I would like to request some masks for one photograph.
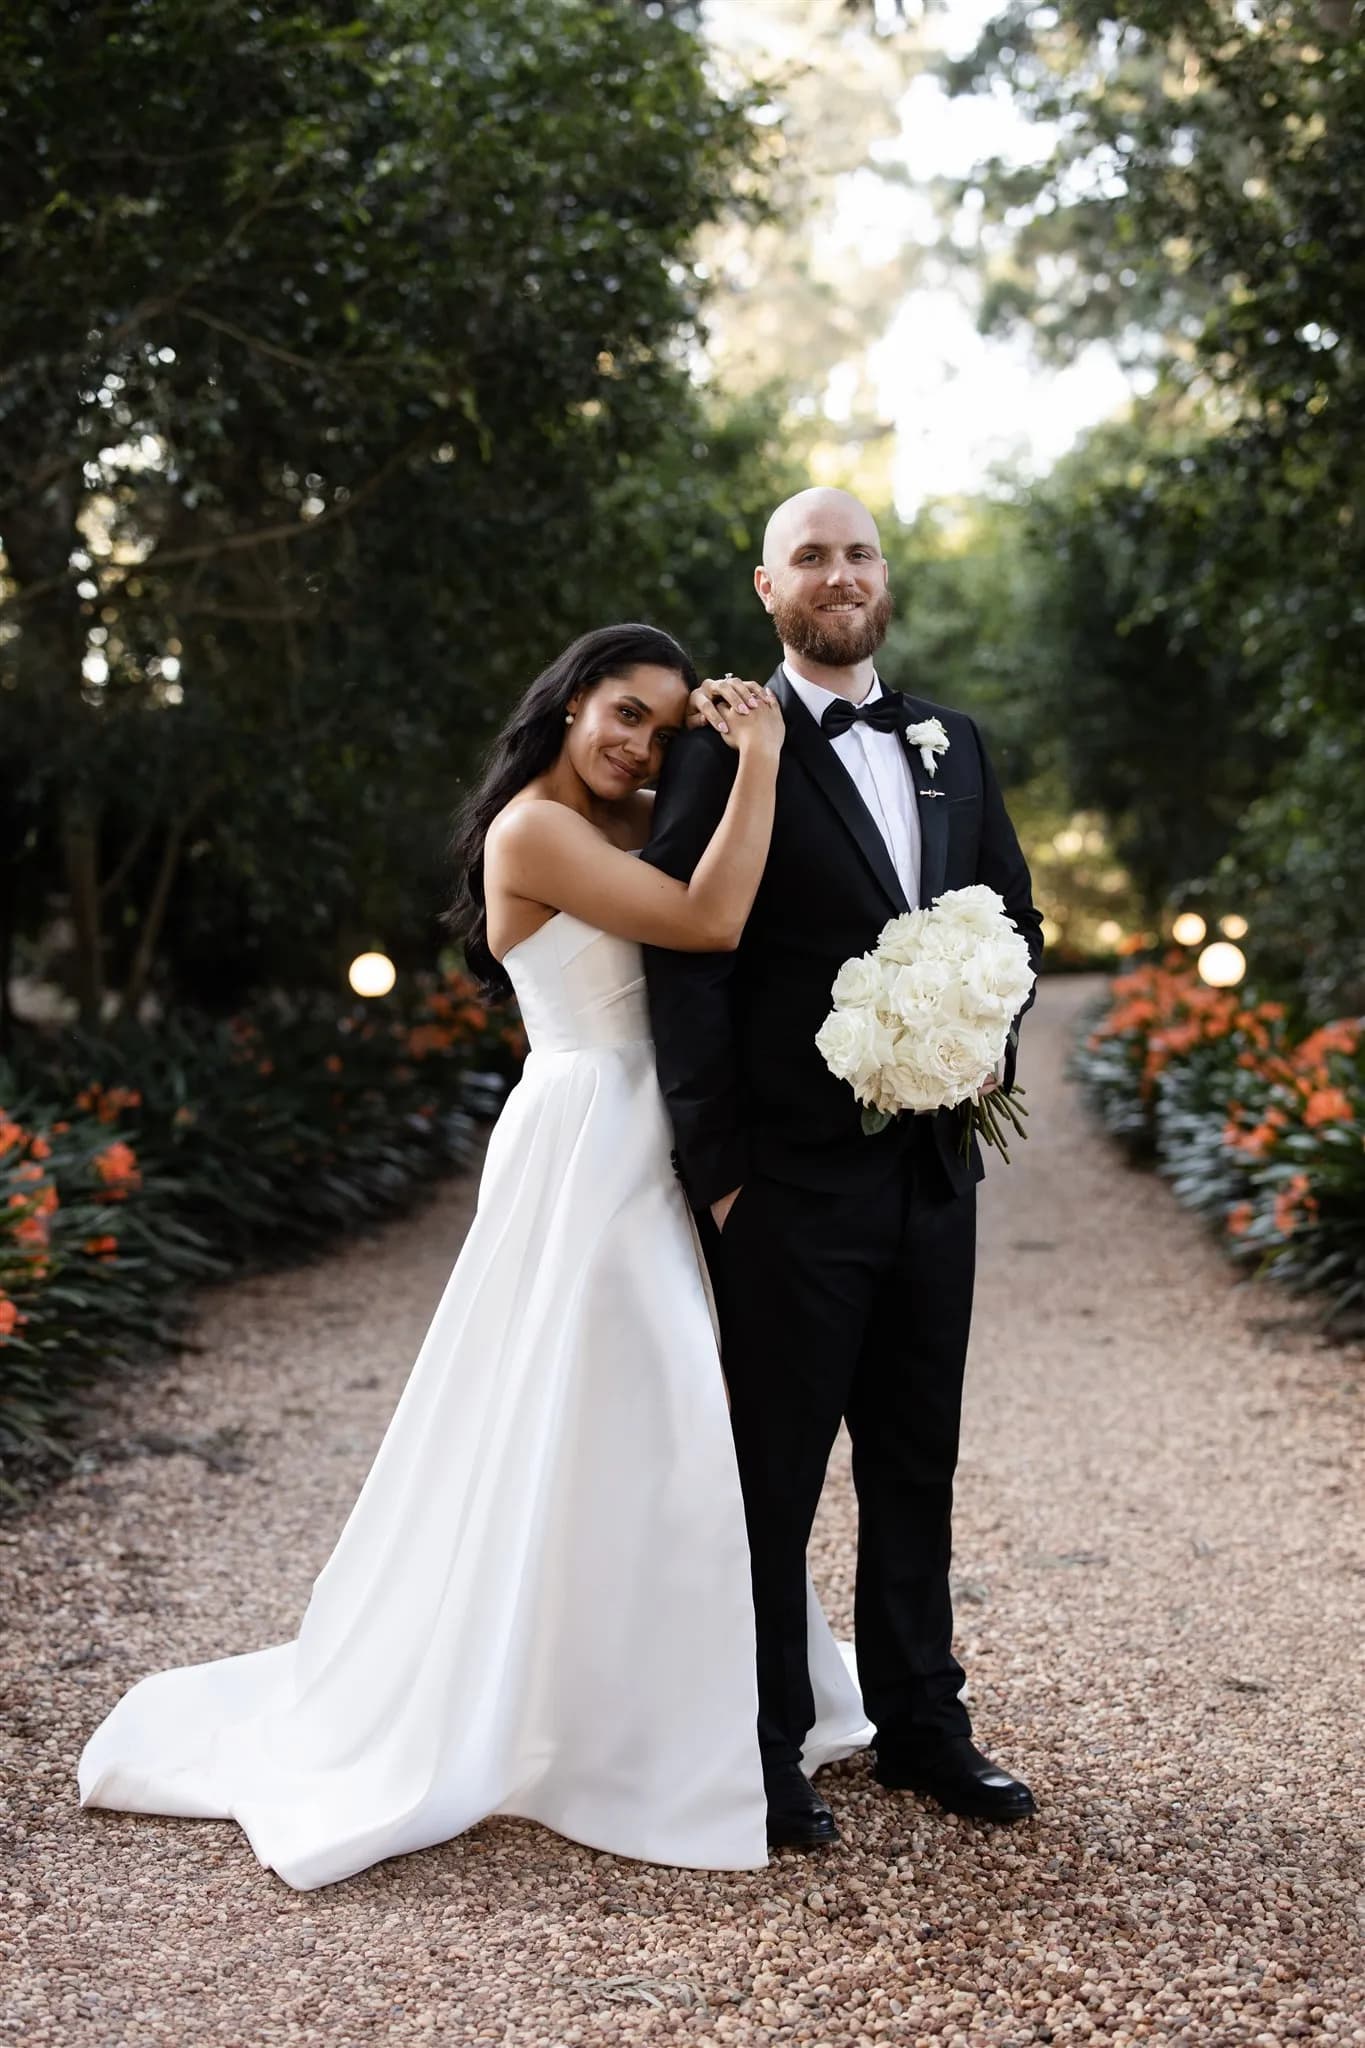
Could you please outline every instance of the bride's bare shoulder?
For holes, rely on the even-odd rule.
[[[539,843],[549,836],[559,838],[566,834],[580,834],[595,830],[581,815],[554,798],[541,796],[519,796],[507,804],[489,824],[485,844],[492,845],[495,841],[508,847]]]

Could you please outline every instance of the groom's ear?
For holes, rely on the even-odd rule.
[[[772,592],[772,580],[765,566],[761,564],[754,569],[754,585],[757,593],[766,610],[771,613],[773,607]]]

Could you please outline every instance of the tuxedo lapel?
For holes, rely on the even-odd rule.
[[[854,841],[875,881],[895,912],[905,912],[909,907],[885,842],[852,781],[818,725],[789,683],[784,670],[780,666],[768,685],[782,704],[787,730],[786,745],[833,808]],[[941,807],[920,800],[921,822],[925,811]]]
[[[920,906],[931,908],[935,897],[943,892],[948,852],[948,801],[945,793],[936,788],[921,763],[917,749],[907,748],[909,763],[916,793],[921,842],[920,857]]]
[[[919,750],[901,734],[916,797],[920,830],[919,907],[930,908],[936,896],[943,892],[948,854],[948,798],[941,781],[925,769]],[[913,699],[908,699],[918,715],[922,707]]]

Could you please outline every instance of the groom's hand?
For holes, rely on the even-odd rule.
[[[729,1213],[741,1189],[737,1188],[730,1193],[711,1204],[711,1213],[718,1232],[722,1232]]]

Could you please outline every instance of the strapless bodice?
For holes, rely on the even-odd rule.
[[[650,1031],[641,950],[637,943],[604,932],[567,913],[560,912],[506,954],[503,963],[517,997],[532,1052],[553,1053],[606,1048],[649,1041]]]

